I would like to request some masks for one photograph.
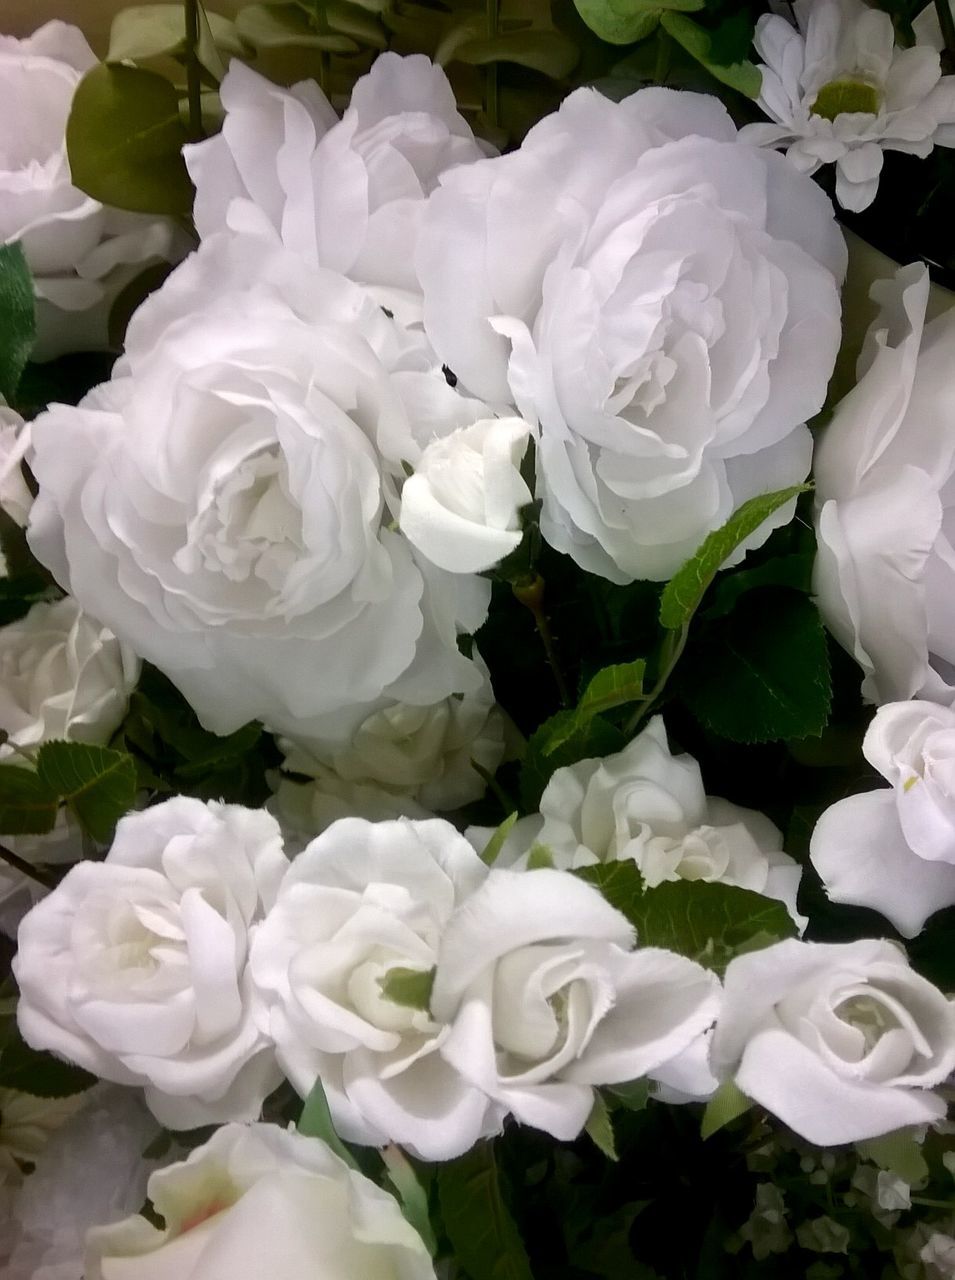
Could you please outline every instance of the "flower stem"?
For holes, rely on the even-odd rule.
[[[641,697],[625,727],[625,733],[629,736],[633,735],[641,721],[647,717],[664,689],[685,648],[689,633],[689,627],[685,626],[679,631],[669,631],[661,648],[657,679],[649,691]]]
[[[568,685],[558,659],[549,622],[543,608],[545,582],[539,573],[522,583],[512,583],[512,590],[516,599],[530,611],[543,646],[545,656],[553,674],[562,707],[569,707],[573,702]]]
[[[955,21],[953,17],[950,0],[934,0],[944,44],[944,48],[941,57],[943,71],[949,73],[955,72]]]
[[[185,62],[187,81],[188,109],[189,117],[187,124],[191,141],[200,141],[203,137],[200,66],[198,56],[198,48],[200,36],[199,7],[199,0],[184,0],[185,18]]]
[[[5,846],[0,843],[0,859],[19,872],[47,889],[54,889],[58,883],[57,878],[39,869],[20,857]]]

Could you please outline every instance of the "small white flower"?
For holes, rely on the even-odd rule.
[[[955,903],[955,711],[928,701],[889,703],[878,709],[863,742],[864,757],[893,785],[891,790],[874,790],[839,800],[821,815],[811,838],[811,859],[833,901],[866,906],[882,912],[904,936],[915,936],[933,912]]]
[[[602,862],[634,861],[648,887],[675,880],[698,880],[736,885],[782,901],[797,922],[796,898],[801,872],[797,863],[782,851],[781,833],[766,816],[705,793],[698,763],[691,756],[671,754],[662,717],[654,717],[622,752],[599,759],[585,760],[554,772],[541,798],[540,809],[544,822],[534,838],[550,852],[557,868],[574,868]]]
[[[125,714],[129,695],[139,676],[139,662],[127,646],[121,644],[111,632],[82,611],[76,601],[69,597],[54,603],[37,602],[23,618],[0,629],[0,726],[18,746],[30,747],[55,738],[101,744],[106,743]],[[0,756],[11,755],[12,747],[0,747]]]
[[[798,169],[811,174],[824,164],[836,163],[836,198],[844,208],[860,212],[875,198],[886,149],[926,157],[935,145],[955,146],[955,77],[942,76],[938,52],[923,44],[907,49],[896,48],[891,16],[858,0],[795,0],[793,6],[797,27],[778,14],[763,14],[756,24],[755,46],[762,59],[762,88],[757,102],[776,124],[751,124],[741,130],[741,139],[762,145],[787,148],[787,156]]]
[[[84,73],[96,66],[96,59],[79,28],[54,20],[23,40],[0,35],[0,96],[8,106],[0,120],[0,244],[21,243],[33,277],[37,301],[38,339],[32,357],[43,360],[67,352],[108,346],[107,323],[110,306],[120,292],[148,262],[173,261],[185,251],[185,239],[171,221],[108,209],[72,185],[64,135],[74,93]]]
[[[402,490],[400,526],[404,534],[431,562],[451,572],[480,572],[490,569],[518,546],[522,538],[518,511],[533,499],[519,469],[531,435],[531,426],[519,418],[480,420],[428,445]]]
[[[89,1233],[85,1270],[86,1280],[238,1280],[374,1280],[435,1280],[432,1264],[420,1236],[405,1220],[394,1197],[348,1166],[322,1141],[266,1124],[229,1124],[184,1160],[150,1176],[148,1195],[166,1227],[162,1231],[140,1216]]]
[[[264,1098],[281,1079],[269,1043],[256,1026],[256,1002],[246,964],[250,933],[272,902],[287,864],[277,823],[265,812],[179,797],[121,819],[106,862],[81,861],[21,922],[13,966],[21,992],[16,1015],[23,1038],[33,1047],[51,1050],[107,1080],[145,1087],[147,1104],[167,1128],[190,1128],[231,1119],[255,1119]]]
[[[955,1006],[938,989],[910,968],[902,951],[890,942],[868,940],[842,944],[823,944],[787,940],[731,961],[725,975],[723,1005],[713,1038],[711,1060],[717,1077],[734,1079],[741,1091],[811,1143],[830,1146],[873,1138],[903,1127],[934,1121],[945,1116],[946,1102],[931,1089],[944,1082],[955,1068]]]
[[[635,1080],[672,1061],[712,1024],[720,1002],[717,976],[690,960],[659,948],[634,948],[634,932],[629,922],[592,887],[567,871],[544,869],[519,872],[496,869],[451,918],[441,944],[431,1001],[432,1016],[451,1027],[440,1053],[465,1078],[521,1121],[567,1141],[581,1132],[593,1105],[595,1086]]]
[[[454,910],[478,888],[488,872],[471,847],[450,824],[441,820],[369,822],[349,817],[332,825],[293,861],[276,900],[252,945],[252,975],[266,1007],[262,1025],[274,1043],[283,1070],[303,1097],[321,1078],[337,1130],[348,1140],[377,1145],[396,1141],[429,1161],[451,1159],[500,1127],[501,1111],[441,1057],[448,1028],[428,1011],[428,990],[445,928]],[[392,980],[418,981],[420,998],[404,1003],[391,998],[383,985]]]

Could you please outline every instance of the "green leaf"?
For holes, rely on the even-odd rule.
[[[712,34],[681,13],[665,12],[661,18],[661,26],[718,81],[752,99],[758,98],[761,89],[762,77],[758,68],[748,60],[726,65],[715,60],[711,55]]]
[[[392,967],[378,982],[383,998],[397,1005],[427,1012],[430,1007],[430,1001],[435,975],[435,969],[425,970],[397,967]]]
[[[620,45],[634,43],[647,37],[658,26],[663,10],[695,11],[703,8],[706,0],[573,0],[582,20],[605,42]]]
[[[509,62],[535,70],[553,79],[559,80],[569,75],[579,60],[579,51],[575,43],[555,30],[501,32],[497,36],[466,40],[454,49],[453,60],[472,65],[482,65],[499,62]]]
[[[723,526],[709,534],[694,554],[677,572],[667,584],[661,596],[659,618],[661,625],[674,631],[687,626],[719,569],[742,542],[754,533],[770,515],[811,486],[797,485],[785,489],[754,497],[743,503]]]
[[[552,850],[546,845],[536,841],[529,851],[526,864],[528,870],[541,869],[552,869],[555,864]]]
[[[701,1123],[701,1137],[705,1140],[751,1108],[753,1104],[739,1089],[735,1082],[730,1080],[723,1083],[709,1100],[705,1108]]]
[[[318,1077],[303,1107],[297,1126],[297,1131],[304,1136],[318,1138],[325,1142],[341,1159],[353,1169],[360,1168],[351,1153],[341,1140],[334,1127],[321,1079]]]
[[[324,5],[323,16],[331,31],[350,37],[364,45],[382,50],[387,48],[387,38],[381,23],[356,4],[334,0]]]
[[[645,1109],[649,1098],[649,1081],[646,1077],[637,1080],[604,1087],[604,1092],[609,1094],[624,1108],[631,1111],[641,1111]]]
[[[303,12],[295,4],[253,4],[241,8],[236,18],[236,30],[241,38],[257,49],[292,47],[310,48],[339,53],[357,53],[360,47],[349,37],[342,34],[320,33],[311,25]]]
[[[593,1105],[584,1130],[601,1152],[610,1160],[614,1162],[618,1160],[611,1115],[609,1110],[600,1092],[595,1089]]]
[[[431,1225],[427,1193],[415,1169],[399,1147],[392,1145],[381,1148],[380,1155],[387,1171],[387,1176],[395,1191],[405,1218],[421,1237],[432,1258],[437,1253],[437,1242]]]
[[[639,699],[642,695],[646,664],[642,658],[632,662],[613,665],[604,668],[595,675],[588,684],[578,704],[577,717],[588,719],[597,714],[601,714]]]
[[[189,137],[180,117],[179,97],[171,82],[152,72],[123,65],[99,64],[84,76],[75,93],[66,132],[67,146],[73,183],[95,199],[124,210],[181,216],[192,212],[193,189],[180,151]]]
[[[137,782],[135,762],[128,753],[77,742],[56,741],[43,744],[37,755],[38,780],[52,792],[65,800],[84,829],[97,840],[105,841],[110,838],[118,820],[134,806]]]
[[[35,1051],[26,1044],[14,1029],[0,1052],[0,1087],[18,1090],[42,1098],[68,1097],[84,1091],[98,1083],[97,1077],[46,1052]]]
[[[720,972],[731,959],[760,939],[764,945],[796,935],[796,927],[782,903],[737,886],[699,881],[671,880],[648,890],[636,865],[630,861],[587,866],[572,873],[597,887],[609,903],[622,912],[635,926],[639,944],[674,951]]]
[[[556,770],[584,759],[601,757],[621,750],[627,741],[622,731],[601,717],[595,716],[589,719],[581,729],[576,710],[559,712],[543,723],[528,741],[521,774],[521,801],[526,812],[537,811],[543,790]]]
[[[55,824],[59,804],[57,796],[35,772],[28,768],[4,763],[0,768],[0,834],[43,834],[52,830]]]
[[[831,683],[826,635],[816,607],[808,597],[779,587],[747,594],[727,618],[705,634],[694,647],[691,659],[682,665],[678,693],[697,718],[712,731],[733,741],[748,743],[818,736],[827,724],[831,698]]]
[[[729,615],[740,598],[749,591],[768,586],[785,586],[806,594],[810,594],[814,555],[810,552],[797,552],[790,554],[773,557],[754,568],[728,572],[717,581],[712,592],[711,600],[702,616],[707,619],[715,619]]]
[[[9,403],[14,402],[20,379],[33,347],[36,330],[35,301],[31,276],[22,247],[18,244],[0,245],[0,396]]]
[[[912,1128],[897,1130],[877,1138],[857,1143],[856,1147],[861,1157],[872,1161],[882,1169],[895,1174],[914,1187],[922,1187],[929,1177],[930,1171],[920,1144],[915,1137]]]
[[[494,832],[480,856],[485,865],[490,866],[495,862],[518,818],[518,814],[516,810],[505,818]]]
[[[471,1280],[533,1280],[529,1259],[516,1226],[503,1198],[492,1142],[481,1142],[466,1155],[439,1167],[437,1177],[440,1202],[444,1224],[456,1262],[466,1271]]]
[[[133,6],[121,10],[113,19],[106,61],[112,63],[128,61],[138,62],[161,56],[183,54],[185,47],[185,14],[183,3],[159,3]],[[198,49],[199,61],[214,75],[221,73],[221,61],[214,54],[217,49],[238,55],[244,51],[244,44],[237,38],[233,21],[213,12],[203,11],[207,29],[207,46],[211,38],[212,49],[204,48],[202,39]]]

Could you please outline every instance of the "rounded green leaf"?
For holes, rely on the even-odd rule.
[[[180,151],[189,138],[180,116],[178,94],[170,81],[155,73],[128,66],[100,64],[84,77],[75,93],[66,133],[68,153],[74,184],[98,201],[126,210],[167,215],[190,214],[194,192]]]
[[[113,20],[107,57],[108,62],[137,62],[164,55],[181,53],[185,46],[185,27],[184,8],[181,3],[136,5],[120,11]],[[237,36],[232,21],[216,13],[206,12],[204,16],[208,26],[208,31],[216,47],[225,52],[241,54],[244,46]]]

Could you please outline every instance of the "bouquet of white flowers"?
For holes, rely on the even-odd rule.
[[[955,13],[898,0],[796,0],[792,9],[726,0],[447,0],[288,0],[213,8],[188,0],[120,9],[101,53],[63,12],[0,39],[0,1276],[16,1280],[469,1280],[941,1280],[955,1266],[955,769],[955,300],[943,286],[955,278]]]

